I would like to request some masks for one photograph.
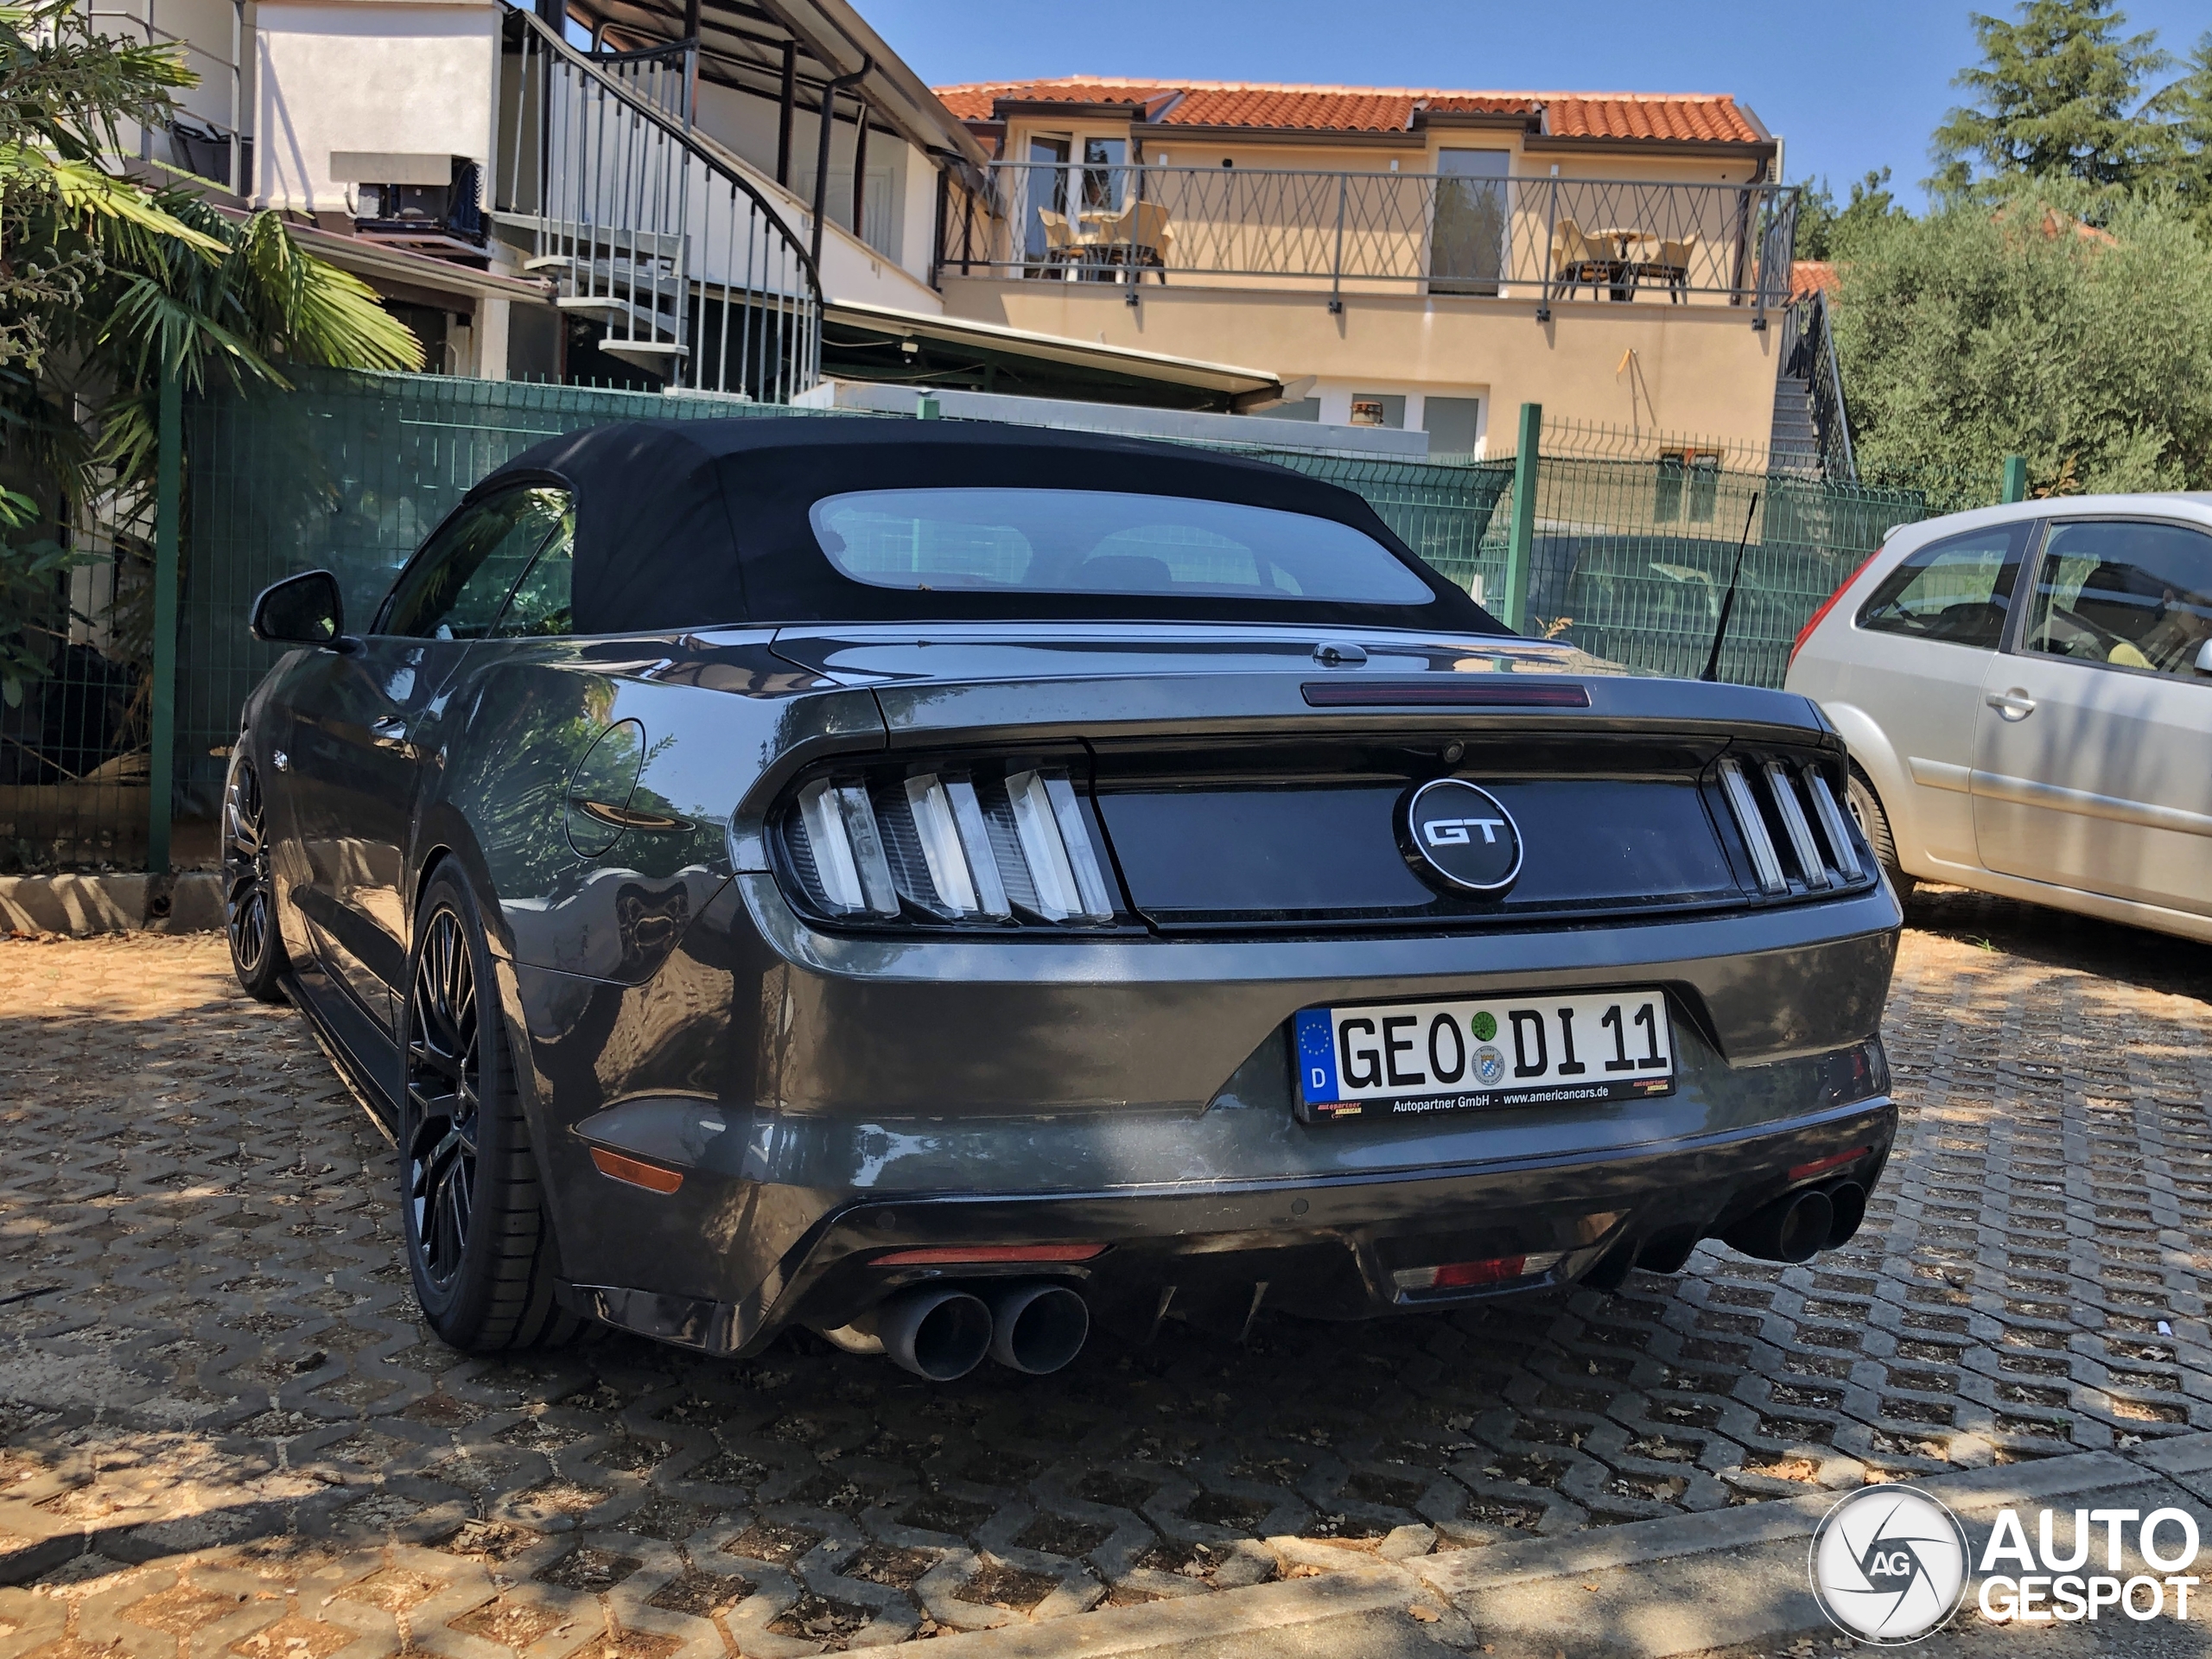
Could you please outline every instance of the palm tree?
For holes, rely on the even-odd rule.
[[[420,370],[422,346],[361,282],[300,248],[276,214],[226,213],[182,186],[153,189],[110,166],[124,122],[161,130],[173,118],[175,92],[193,79],[171,50],[97,35],[72,0],[0,5],[0,699],[11,708],[45,671],[59,616],[60,576],[76,558],[60,552],[56,528],[72,523],[96,497],[143,504],[151,516],[159,387],[172,374],[194,392],[215,383],[285,387],[284,365]]]

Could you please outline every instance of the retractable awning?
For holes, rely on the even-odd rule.
[[[974,321],[850,302],[824,303],[823,373],[836,378],[1057,397],[1171,409],[1241,411],[1279,403],[1285,393],[1279,375],[1265,371],[1077,340]]]

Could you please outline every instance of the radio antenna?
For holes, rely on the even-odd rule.
[[[1700,678],[1707,682],[1715,681],[1722,649],[1735,601],[1749,535],[1760,497],[1755,490],[1751,497],[1743,533],[1739,540],[1730,582],[1724,594],[1707,660]]]

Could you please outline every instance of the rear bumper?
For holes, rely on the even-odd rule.
[[[562,1299],[576,1312],[648,1336],[722,1355],[756,1350],[794,1322],[827,1330],[849,1324],[895,1290],[925,1281],[1048,1274],[1077,1282],[1107,1318],[1141,1326],[1166,1313],[1233,1322],[1262,1306],[1315,1317],[1347,1319],[1453,1305],[1569,1281],[1648,1249],[1662,1255],[1718,1233],[1793,1186],[1850,1179],[1872,1188],[1895,1136],[1896,1106],[1879,1096],[1756,1127],[1599,1153],[1533,1156],[1409,1172],[1027,1195],[985,1193],[881,1195],[830,1208],[752,1293],[734,1301],[692,1297],[645,1287],[563,1283]],[[1560,1256],[1547,1271],[1489,1289],[1408,1292],[1393,1276],[1401,1268],[1539,1251]],[[920,1247],[1101,1244],[1101,1254],[1077,1265],[880,1267],[887,1253]],[[1857,1156],[1806,1178],[1791,1173],[1848,1152]]]

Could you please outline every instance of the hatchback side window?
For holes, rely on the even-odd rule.
[[[2056,524],[2039,562],[2023,649],[2190,679],[2212,678],[2212,656],[2207,656],[2207,641],[2212,641],[2212,537],[2187,526],[2149,522],[2097,521]]]
[[[518,582],[492,632],[498,638],[566,636],[574,631],[571,608],[574,537],[574,512],[572,508],[564,512],[559,525]]]
[[[550,488],[525,488],[504,493],[466,509],[439,531],[403,574],[385,609],[382,632],[391,634],[440,639],[485,638],[516,584],[541,548],[565,520],[571,500],[567,492]]]
[[[2031,521],[2019,521],[1948,537],[1916,550],[1892,571],[1858,614],[1857,625],[1863,629],[1908,635],[1993,650],[2001,639],[2022,554],[2034,526]]]

